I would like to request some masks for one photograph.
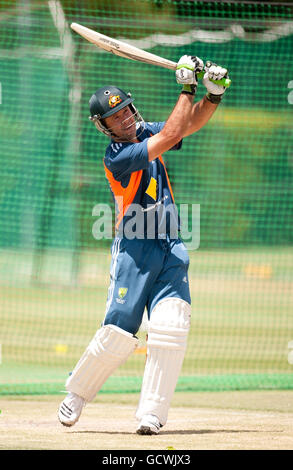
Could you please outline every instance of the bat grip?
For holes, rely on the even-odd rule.
[[[224,87],[228,88],[231,84],[231,79],[225,78],[223,78],[219,80],[209,80],[212,82],[218,85],[224,86]],[[197,74],[197,76],[200,80],[201,79],[204,77],[205,72],[203,71],[202,71]]]

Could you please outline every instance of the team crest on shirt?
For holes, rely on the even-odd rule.
[[[120,96],[118,95],[111,95],[109,98],[109,105],[112,109],[113,108],[118,105],[118,104],[122,102],[122,100]]]
[[[124,296],[125,297],[126,295],[128,290],[129,289],[125,287],[121,287],[120,289],[119,287],[118,294],[118,298],[116,298],[116,301],[121,304],[124,304],[125,302]]]

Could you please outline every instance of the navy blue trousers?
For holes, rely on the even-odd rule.
[[[188,276],[189,258],[187,250],[183,242],[179,239],[174,240],[162,239],[149,239],[141,240],[137,239],[115,238],[111,247],[112,256],[106,312],[103,324],[113,324],[133,334],[137,332],[141,324],[145,307],[149,318],[154,307],[161,299],[172,297],[180,298],[191,304]]]

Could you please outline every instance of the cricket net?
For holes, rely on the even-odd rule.
[[[291,3],[180,1],[174,0],[82,1],[0,1],[0,353],[0,394],[57,393],[64,388],[64,382],[103,319],[109,283],[110,238],[98,236],[94,229],[100,204],[113,210],[111,195],[105,178],[102,160],[108,140],[89,122],[88,100],[94,91],[105,84],[113,84],[133,94],[136,106],[146,121],[164,121],[174,107],[180,88],[170,70],[124,59],[102,51],[70,30],[70,22],[76,22],[114,38],[118,38],[175,62],[184,54],[192,54],[228,67],[232,83],[216,113],[205,127],[185,140],[181,151],[166,153],[165,158],[177,205],[200,206],[200,246],[189,251],[192,322],[187,352],[177,390],[293,389],[293,252],[293,149],[292,115],[293,97],[293,24]],[[127,362],[105,384],[101,392],[135,392],[139,390],[145,361],[147,323],[145,319],[139,332],[140,346]],[[197,97],[204,97],[205,89],[200,82]],[[192,235],[192,217],[188,214],[189,231]]]

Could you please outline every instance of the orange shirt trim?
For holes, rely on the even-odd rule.
[[[106,167],[105,162],[104,164],[105,172],[118,207],[118,214],[117,218],[116,229],[118,229],[119,225],[125,214],[129,206],[130,206],[134,199],[140,184],[143,170],[141,170],[131,173],[130,179],[127,187],[124,188],[114,177],[111,171]]]

